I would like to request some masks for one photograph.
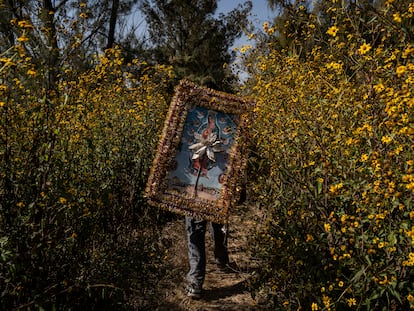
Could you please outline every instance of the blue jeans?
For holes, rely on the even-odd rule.
[[[201,289],[205,278],[206,265],[205,236],[207,221],[203,220],[199,220],[191,217],[186,217],[186,229],[188,241],[188,253],[190,269],[187,275],[188,282],[193,284]],[[216,263],[221,264],[227,264],[229,261],[227,246],[227,236],[224,225],[210,222],[210,229],[214,245],[214,254]]]

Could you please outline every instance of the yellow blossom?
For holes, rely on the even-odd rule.
[[[383,84],[381,83],[378,84],[373,87],[374,89],[377,93],[381,93],[385,88]]]
[[[342,182],[334,185],[331,185],[329,189],[330,193],[334,194],[338,192],[338,190],[342,189],[343,188],[343,184]]]
[[[364,43],[363,46],[362,44],[358,50],[358,52],[362,55],[363,55],[369,52],[371,48],[371,45],[370,44]]]
[[[331,302],[331,300],[329,296],[323,295],[323,296],[322,300],[324,305],[326,306],[324,307],[329,307],[329,306]]]
[[[311,234],[307,234],[306,238],[306,242],[310,242],[314,240],[314,238]]]
[[[311,310],[314,311],[320,310],[319,309],[318,304],[314,302],[313,302],[311,306]]]
[[[329,63],[326,66],[328,69],[341,70],[343,66],[342,65],[341,63],[333,62]]]
[[[408,67],[401,65],[403,66],[398,66],[396,70],[396,72],[398,76],[399,77],[405,73],[407,68]]]
[[[387,136],[383,136],[381,140],[383,143],[387,144],[391,142],[392,140],[392,138],[390,136],[386,135]]]
[[[395,13],[393,15],[393,20],[398,23],[401,23],[402,21],[402,20],[401,16],[399,12]]]
[[[34,77],[36,76],[37,72],[35,70],[31,69],[30,68],[27,72],[28,75]]]
[[[29,38],[24,35],[18,38],[17,39],[18,42],[25,42],[29,41]]]
[[[357,305],[356,304],[356,299],[354,298],[349,298],[348,301],[348,305],[349,307]]]
[[[338,31],[339,31],[339,28],[335,25],[331,27],[325,32],[329,35],[334,37],[336,36]]]
[[[253,47],[250,45],[245,45],[241,47],[240,52],[242,53],[244,53]]]
[[[324,227],[325,232],[330,232],[331,228],[331,225],[327,223],[326,224],[325,222]]]
[[[29,21],[23,20],[24,21],[19,21],[18,24],[18,26],[22,28],[31,30],[34,29],[33,25],[31,25]]]

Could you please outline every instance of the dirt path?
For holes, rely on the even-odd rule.
[[[256,303],[252,298],[246,287],[246,283],[254,266],[254,264],[247,252],[247,247],[249,232],[255,225],[255,212],[245,206],[239,206],[231,215],[229,221],[229,238],[228,242],[231,270],[225,273],[218,270],[214,263],[212,243],[209,232],[206,233],[206,250],[207,256],[206,277],[203,289],[203,298],[199,300],[194,300],[187,297],[184,292],[185,283],[185,276],[188,270],[188,264],[185,225],[184,219],[174,221],[167,226],[164,233],[164,237],[171,246],[169,252],[169,263],[172,268],[172,277],[168,280],[163,280],[162,282],[165,289],[164,297],[160,298],[161,305],[155,310],[167,310],[171,311],[178,310],[198,311],[205,310],[254,310]]]

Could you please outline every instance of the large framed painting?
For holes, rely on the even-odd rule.
[[[225,223],[231,210],[237,202],[239,195],[239,188],[243,179],[245,167],[247,159],[246,150],[249,121],[249,116],[254,106],[254,102],[248,99],[203,87],[183,79],[176,88],[164,126],[146,188],[146,197],[151,205],[163,208],[181,214],[195,217],[219,223]]]

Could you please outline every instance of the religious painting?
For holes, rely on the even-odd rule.
[[[249,115],[253,107],[253,102],[247,99],[199,86],[183,79],[176,89],[164,127],[146,189],[146,195],[150,204],[182,214],[221,223],[227,220],[228,214],[238,198],[238,190],[243,176],[246,159],[246,144]]]

